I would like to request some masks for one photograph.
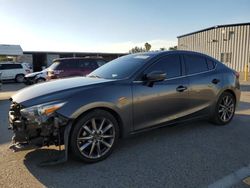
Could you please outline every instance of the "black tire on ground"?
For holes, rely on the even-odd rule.
[[[18,83],[23,83],[24,81],[24,75],[22,74],[18,74],[17,76],[16,74],[15,81]]]
[[[229,92],[225,92],[223,93],[222,93],[218,100],[214,110],[214,112],[211,118],[212,123],[216,124],[221,126],[226,125],[229,123],[230,123],[234,116],[236,105],[236,100],[234,95]],[[222,107],[225,106],[225,99],[227,99],[229,104],[229,101],[233,101],[228,105],[233,105],[233,108],[230,108],[230,110],[232,114],[227,116],[226,115],[226,119],[223,119],[223,109],[226,109]]]
[[[43,78],[38,78],[37,80],[36,78],[36,83],[41,83],[47,81]]]
[[[112,152],[116,144],[119,137],[119,128],[118,123],[115,117],[110,113],[104,110],[97,109],[89,112],[80,118],[73,127],[71,132],[70,139],[70,149],[74,157],[84,162],[88,163],[92,163],[97,162],[103,160],[109,156]],[[92,155],[89,153],[93,153],[93,157],[89,157]],[[111,126],[109,125],[114,125],[110,128],[107,128]],[[94,125],[96,126],[93,126],[93,121],[95,122]],[[112,138],[107,138],[109,136]],[[91,138],[87,140],[86,138]],[[92,151],[92,147],[94,148]],[[106,138],[103,137],[106,136]]]

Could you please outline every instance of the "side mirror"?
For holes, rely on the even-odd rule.
[[[151,82],[157,82],[162,81],[166,79],[166,73],[162,71],[154,71],[152,72],[151,72],[145,75],[146,79],[146,81],[153,83]]]

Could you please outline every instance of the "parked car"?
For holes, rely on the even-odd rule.
[[[22,144],[39,146],[50,145],[65,145],[66,155],[69,147],[74,156],[85,162],[96,162],[104,159],[110,155],[119,138],[154,128],[185,121],[199,119],[207,119],[217,125],[225,125],[232,121],[240,96],[239,74],[220,62],[204,54],[185,51],[167,51],[163,52],[151,52],[124,56],[110,62],[92,72],[86,77],[79,77],[60,80],[44,83],[26,88],[20,91],[12,97],[12,103],[9,114],[10,127],[14,132],[13,140],[15,144],[10,148],[25,148]]]
[[[77,57],[73,58],[64,58],[56,59],[54,60],[52,65],[48,68],[48,71],[47,80],[62,78],[68,77],[81,76],[85,76],[94,70],[101,66],[105,64],[106,62],[103,58],[95,57]]]
[[[20,83],[24,81],[24,76],[32,71],[29,67],[26,66],[26,64],[19,63],[7,62],[3,62],[5,63],[0,63],[0,70],[2,73],[2,80],[13,80],[13,78],[16,82]]]
[[[48,72],[47,69],[45,69],[42,71],[36,72],[25,75],[24,79],[24,83],[27,85],[35,84],[36,83],[40,83],[46,81],[47,73]]]

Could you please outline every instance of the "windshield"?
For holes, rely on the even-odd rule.
[[[54,70],[57,68],[60,63],[59,61],[56,61],[52,63],[47,69]]]
[[[87,76],[90,77],[94,77],[108,79],[121,79],[128,78],[134,74],[137,70],[141,68],[150,57],[150,55],[146,54],[147,55],[139,54],[134,54],[132,55],[127,55],[116,59],[102,66],[94,71]]]

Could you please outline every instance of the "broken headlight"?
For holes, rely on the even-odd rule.
[[[57,110],[62,107],[65,103],[66,102],[49,102],[51,103],[46,103],[38,105],[33,106],[28,108],[25,108],[20,111],[21,115],[27,119],[29,121],[31,121],[39,123],[39,124],[45,121]]]

